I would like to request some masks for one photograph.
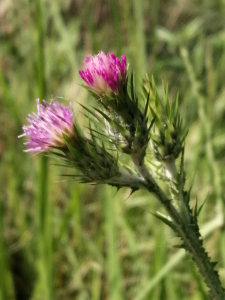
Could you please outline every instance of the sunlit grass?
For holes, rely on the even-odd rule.
[[[225,36],[224,32],[225,4],[220,1],[160,1],[126,1],[109,0],[101,2],[88,0],[85,6],[82,1],[37,1],[12,2],[3,0],[0,7],[0,36],[4,44],[0,49],[0,239],[0,299],[44,300],[57,299],[110,299],[114,300],[133,299],[198,299],[205,300],[205,286],[190,259],[173,246],[178,243],[172,232],[152,216],[151,212],[161,210],[154,198],[139,191],[131,195],[129,190],[118,191],[111,187],[81,185],[72,181],[65,181],[61,174],[65,174],[68,170],[56,168],[53,160],[44,158],[23,153],[23,141],[16,137],[22,133],[21,125],[26,123],[26,115],[36,110],[36,98],[62,97],[62,102],[67,104],[71,101],[79,119],[83,122],[82,110],[76,102],[85,103],[91,101],[79,85],[80,81],[78,71],[85,56],[99,51],[114,52],[118,55],[125,54],[130,63],[129,70],[135,69],[137,75],[153,72],[160,90],[161,81],[168,82],[171,102],[179,91],[181,101],[180,110],[184,116],[185,126],[190,129],[186,144],[187,187],[193,182],[192,202],[201,204],[207,198],[200,217],[201,227],[224,211],[225,153],[224,117],[225,113],[224,99],[225,95]],[[205,244],[213,259],[219,261],[218,268],[223,283],[225,283],[224,231],[220,222],[205,239]],[[39,4],[43,14],[37,14]],[[39,21],[43,26],[43,34],[40,30]],[[173,268],[167,266],[171,262]]]

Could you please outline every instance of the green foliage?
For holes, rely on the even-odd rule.
[[[0,36],[3,43],[0,49],[0,208],[0,300],[17,299],[69,299],[119,299],[183,299],[187,300],[198,299],[205,300],[207,292],[189,258],[172,246],[177,243],[175,235],[151,214],[162,210],[153,198],[140,191],[130,196],[130,191],[84,185],[62,179],[61,174],[67,170],[49,165],[48,177],[44,167],[40,176],[38,159],[22,152],[24,147],[17,137],[22,131],[21,127],[28,113],[35,110],[35,99],[39,97],[48,100],[52,97],[63,97],[62,103],[72,102],[80,123],[85,123],[76,102],[93,104],[84,90],[77,83],[81,82],[77,72],[85,56],[101,50],[127,55],[130,71],[137,70],[136,78],[144,77],[146,72],[154,75],[159,97],[163,99],[164,92],[161,88],[161,81],[168,82],[168,97],[174,106],[179,91],[179,110],[183,118],[184,135],[188,129],[184,165],[187,171],[186,190],[194,178],[189,208],[196,209],[207,199],[199,217],[201,227],[206,228],[207,223],[214,219],[214,226],[210,225],[205,242],[206,249],[218,263],[216,267],[225,283],[225,237],[221,220],[224,210],[224,149],[225,145],[224,124],[225,67],[224,1],[135,1],[131,2],[110,0],[104,2],[88,1],[85,6],[82,1],[36,1],[41,8],[42,15],[38,22],[38,12],[35,2],[2,0],[0,12]],[[47,185],[46,190],[38,190],[37,181]],[[36,29],[42,20],[42,39]],[[141,123],[137,123],[137,133],[142,132]],[[42,193],[47,193],[47,201],[42,197]],[[161,220],[166,212],[162,211]],[[44,55],[44,62],[40,50]]]

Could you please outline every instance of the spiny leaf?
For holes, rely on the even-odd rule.
[[[218,263],[219,262],[214,261],[216,262],[212,262],[211,260],[211,264],[214,269],[215,267]]]
[[[181,249],[185,249],[186,250],[185,244],[183,242],[182,244],[174,245],[172,246],[175,248]]]
[[[193,214],[196,220],[197,220],[198,216],[199,216],[202,209],[205,203],[207,198],[206,198],[200,206],[198,208],[197,199],[196,202],[193,208]]]
[[[131,77],[131,81],[130,79],[131,83],[131,97],[133,101],[135,99],[134,86],[134,76],[132,72]]]
[[[148,93],[147,102],[146,100],[145,108],[143,113],[145,120],[147,117],[147,116],[149,105],[150,97],[150,93]]]
[[[80,103],[79,103],[82,107],[92,115],[100,122],[102,123],[102,119],[91,109],[85,106]]]
[[[175,105],[175,115],[179,114],[178,113],[179,101],[179,93],[177,93],[177,95]]]
[[[163,222],[171,228],[176,232],[177,230],[175,224],[174,225],[173,221],[171,221],[165,216],[157,212],[158,213],[151,213],[151,214]]]

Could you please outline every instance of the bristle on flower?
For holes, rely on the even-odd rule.
[[[119,85],[121,81],[125,81],[127,72],[126,56],[121,56],[121,60],[112,53],[106,54],[101,51],[98,55],[94,56],[86,57],[84,61],[85,66],[85,70],[79,70],[79,73],[82,79],[97,93],[102,93],[109,94],[112,92],[117,93],[118,91]]]
[[[69,108],[63,106],[59,104],[56,100],[52,100],[50,104],[49,102],[43,101],[44,105],[40,104],[39,99],[37,99],[37,114],[29,115],[27,119],[30,125],[24,125],[23,128],[24,133],[18,137],[26,136],[29,142],[23,143],[30,148],[24,151],[27,152],[41,152],[49,150],[52,147],[64,147],[66,144],[62,135],[65,134],[68,136],[74,136],[73,129],[74,112],[72,111],[71,102]]]

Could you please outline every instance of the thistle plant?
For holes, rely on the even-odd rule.
[[[198,217],[202,207],[190,207],[191,189],[186,190],[185,183],[186,175],[184,166],[185,140],[187,133],[182,126],[182,119],[179,113],[179,103],[178,98],[171,104],[168,98],[168,90],[164,90],[164,97],[160,97],[153,79],[146,78],[143,82],[141,95],[137,95],[132,74],[128,74],[128,69],[125,56],[118,58],[113,53],[107,54],[101,52],[95,56],[87,57],[84,62],[84,70],[78,71],[84,82],[83,87],[87,89],[96,100],[96,105],[92,107],[86,107],[82,105],[87,114],[89,127],[87,132],[79,125],[71,105],[67,108],[53,100],[49,103],[45,101],[43,105],[37,100],[37,114],[29,115],[28,120],[30,124],[23,127],[23,135],[29,140],[24,144],[29,147],[26,151],[50,153],[58,159],[61,165],[67,166],[73,170],[72,178],[84,183],[101,184],[108,184],[118,188],[129,187],[134,191],[141,189],[154,195],[164,209],[165,213],[154,211],[153,215],[172,229],[175,235],[180,238],[180,245],[175,245],[186,250],[196,264],[208,288],[210,299],[220,300],[225,299],[225,293],[220,281],[218,273],[215,269],[216,262],[212,262],[204,247],[198,224]],[[123,164],[121,153],[130,157],[130,163]],[[161,179],[169,186],[164,191],[160,184]]]

